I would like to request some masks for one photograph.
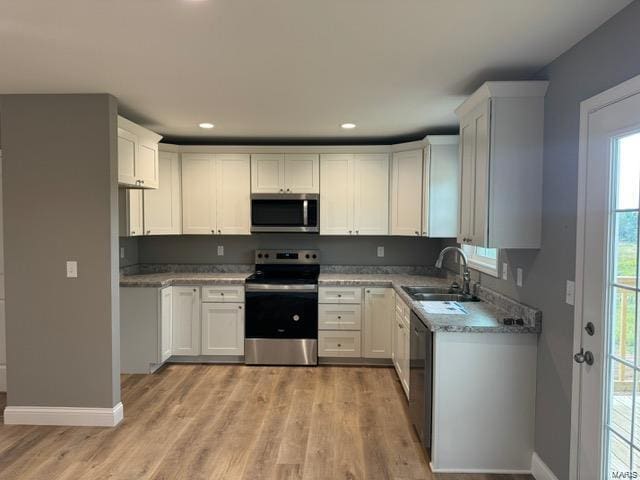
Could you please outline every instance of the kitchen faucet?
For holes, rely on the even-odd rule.
[[[451,251],[455,251],[459,253],[462,260],[463,268],[463,284],[462,295],[471,295],[470,290],[470,273],[468,267],[467,257],[465,253],[460,247],[450,246],[445,248],[441,251],[435,264],[435,268],[441,269],[443,266],[443,261],[446,254]]]

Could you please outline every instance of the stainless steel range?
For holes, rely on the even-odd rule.
[[[255,250],[255,273],[246,280],[245,343],[245,363],[257,365],[317,365],[318,307],[318,283],[320,256],[318,250]]]

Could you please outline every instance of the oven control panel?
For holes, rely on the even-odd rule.
[[[320,254],[319,250],[285,250],[268,249],[264,250],[255,250],[255,264],[320,264]]]

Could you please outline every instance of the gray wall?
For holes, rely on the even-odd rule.
[[[441,240],[412,237],[341,237],[298,234],[257,234],[249,236],[179,236],[140,237],[138,241],[139,263],[236,264],[248,264],[254,262],[253,251],[259,248],[306,248],[321,249],[322,264],[359,265],[433,265],[439,252]],[[377,257],[377,246],[385,246],[385,257],[381,258]],[[217,245],[224,245],[224,256],[217,256]]]
[[[117,187],[117,104],[114,97],[102,95],[9,95],[0,97],[1,142],[3,150],[3,167],[8,385],[8,406],[114,407],[120,400],[119,370],[119,331]],[[78,260],[79,279],[66,279],[65,264],[66,260]]]
[[[138,246],[138,241],[137,237],[120,237],[119,240],[120,251],[119,256],[119,263],[120,267],[124,267],[137,264],[139,263]],[[121,256],[122,249],[124,249],[124,257]]]
[[[560,480],[568,480],[569,470],[571,378],[573,338],[573,308],[565,303],[565,290],[566,280],[575,278],[578,143],[579,139],[579,110],[581,101],[640,74],[640,1],[636,1],[541,71],[537,78],[551,80],[545,103],[545,136],[542,249],[538,251],[502,251],[501,260],[510,264],[510,278],[515,278],[515,269],[519,266],[524,268],[524,287],[518,289],[513,280],[503,281],[482,274],[481,283],[543,310],[543,332],[539,341],[536,412],[536,451]]]

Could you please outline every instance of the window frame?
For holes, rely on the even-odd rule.
[[[488,257],[477,254],[477,246],[463,244],[462,248],[467,257],[468,263],[468,267],[499,279],[499,271],[498,267],[499,261],[499,249],[496,249],[496,258],[495,260]]]

